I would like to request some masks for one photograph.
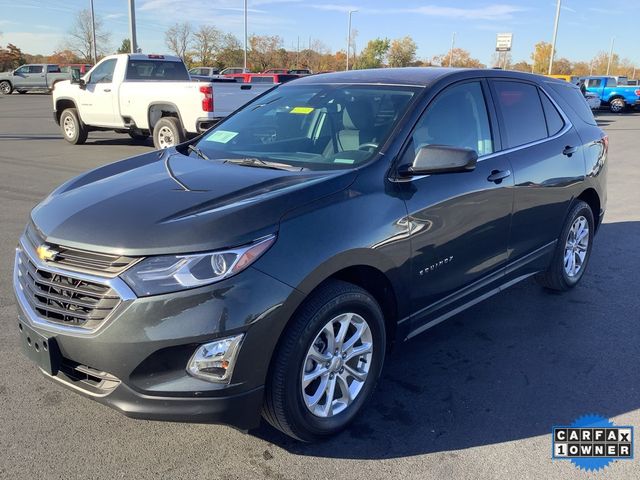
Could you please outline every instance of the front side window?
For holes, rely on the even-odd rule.
[[[494,152],[489,119],[481,84],[477,82],[470,82],[457,85],[449,88],[435,98],[417,124],[412,136],[408,154],[411,161],[420,148],[429,144],[450,146],[473,149],[480,156]]]
[[[493,85],[496,93],[496,100],[497,106],[502,115],[503,127],[506,138],[506,148],[512,148],[527,144],[547,137],[547,126],[537,87],[533,85],[516,81],[494,81]]]
[[[105,83],[111,83],[113,80],[113,74],[115,69],[116,63],[116,59],[110,59],[104,61],[97,66],[91,74],[89,82],[90,84]]]
[[[28,74],[29,68],[28,66],[23,66],[15,70],[15,74],[18,75]]]
[[[212,160],[236,160],[276,162],[290,166],[316,170],[353,168],[374,157],[421,87],[406,87],[371,85],[294,85],[278,87],[251,103],[207,133],[196,146]]]

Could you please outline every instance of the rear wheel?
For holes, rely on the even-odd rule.
[[[539,283],[546,288],[557,291],[566,291],[578,284],[584,274],[591,253],[594,233],[594,217],[591,208],[584,201],[578,201],[571,209],[555,250],[551,263],[546,271],[536,277]]]
[[[13,89],[12,84],[8,81],[1,81],[0,84],[0,94],[4,95],[8,95],[12,93]]]
[[[274,356],[270,377],[267,383],[263,416],[272,425],[291,437],[304,441],[314,441],[333,435],[345,428],[355,417],[372,393],[381,372],[385,351],[385,332],[383,314],[377,302],[368,292],[352,284],[339,281],[331,281],[312,294],[291,321]]]
[[[610,111],[613,113],[619,113],[623,112],[626,108],[626,102],[621,98],[616,98],[612,100],[611,100],[609,105],[610,107]]]
[[[186,141],[186,136],[179,119],[175,117],[162,117],[155,125],[153,129],[153,138],[155,149],[164,149],[172,147]]]
[[[72,144],[82,144],[86,141],[88,134],[87,128],[81,121],[75,108],[68,108],[63,111],[60,117],[60,125],[63,136],[66,141]]]

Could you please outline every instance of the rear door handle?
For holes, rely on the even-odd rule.
[[[578,148],[579,147],[566,146],[563,151],[562,153],[567,156],[570,157],[575,153],[577,152]]]
[[[493,170],[489,176],[487,178],[488,181],[493,182],[497,184],[501,183],[503,179],[507,178],[507,177],[511,176],[511,171],[509,170]]]

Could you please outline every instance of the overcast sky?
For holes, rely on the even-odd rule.
[[[514,32],[513,61],[528,59],[534,44],[540,40],[551,41],[555,8],[555,0],[525,0],[506,2],[459,0],[355,0],[323,2],[319,0],[249,0],[249,32],[259,34],[278,34],[284,39],[286,48],[295,50],[299,38],[302,49],[312,39],[320,40],[333,50],[345,48],[347,29],[347,10],[359,10],[353,16],[353,28],[358,31],[357,48],[361,49],[368,40],[379,36],[393,38],[409,35],[418,43],[418,58],[428,58],[449,50],[452,33],[456,31],[456,46],[469,50],[473,56],[488,65],[494,52],[496,32]],[[588,60],[600,51],[608,51],[611,39],[615,35],[615,52],[640,66],[640,30],[637,24],[640,17],[640,0],[564,0],[557,45],[558,55],[575,60]],[[89,6],[89,0],[44,1],[38,0],[0,0],[0,45],[14,43],[27,53],[49,54],[61,47],[76,12]],[[241,39],[243,30],[243,0],[136,0],[138,44],[147,53],[162,53],[167,51],[164,41],[164,31],[175,21],[189,21],[195,26],[206,24],[234,33]],[[112,49],[116,49],[128,34],[128,0],[94,0],[96,15],[102,18],[108,30],[112,32]]]

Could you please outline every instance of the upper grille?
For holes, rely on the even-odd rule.
[[[42,318],[53,323],[93,330],[100,324],[121,301],[120,297],[110,286],[75,278],[73,276],[56,273],[38,267],[23,250],[19,250],[17,257],[17,271],[19,284],[31,308]]]
[[[99,253],[60,245],[56,245],[46,242],[49,245],[53,246],[57,252],[55,264],[70,270],[112,276],[116,276],[138,260],[138,257],[133,257],[111,254]],[[26,231],[26,237],[33,247],[34,251],[39,246],[45,243],[44,237],[39,233],[34,225],[30,224]]]

